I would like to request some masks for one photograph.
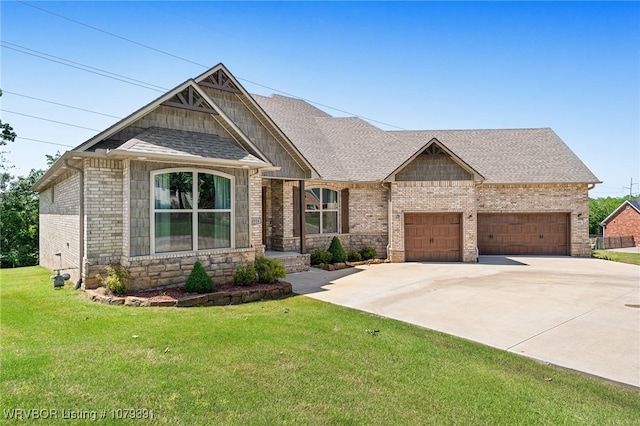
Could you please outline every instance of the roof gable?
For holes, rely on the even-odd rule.
[[[484,177],[461,159],[437,139],[433,138],[385,178],[385,181],[404,180],[466,180],[483,181]]]
[[[627,207],[632,208],[640,215],[640,198],[635,200],[626,200],[608,216],[600,223],[601,226],[605,226],[620,213]]]
[[[390,133],[418,149],[427,141],[435,138],[486,179],[485,183],[523,184],[550,183],[601,183],[598,179],[550,128],[540,128],[538,129],[511,129],[392,131]]]

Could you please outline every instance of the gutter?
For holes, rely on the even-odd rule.
[[[79,273],[79,279],[76,284],[76,289],[82,285],[83,279],[84,240],[84,173],[83,169],[70,165],[68,160],[64,159],[64,165],[69,169],[74,170],[79,173],[79,212],[79,259],[78,263]]]

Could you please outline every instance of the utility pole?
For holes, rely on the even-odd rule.
[[[631,177],[630,183],[630,187],[623,187],[623,189],[629,189],[629,200],[633,199],[632,198],[632,189],[634,185],[638,185],[638,183],[633,184],[633,177]]]

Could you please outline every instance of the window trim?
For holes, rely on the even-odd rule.
[[[320,209],[307,209],[306,202],[304,206],[305,218],[303,225],[306,227],[306,214],[315,212],[320,213],[320,233],[311,233],[305,232],[305,235],[337,235],[341,233],[341,202],[342,204],[341,195],[341,190],[325,186],[314,186],[310,187],[306,187],[305,192],[315,189],[320,189]],[[337,215],[336,232],[324,232],[324,212],[336,212]],[[336,193],[337,207],[334,209],[324,209],[323,206],[324,202],[322,192],[323,189],[327,189]]]
[[[159,169],[151,171],[149,179],[150,185],[150,195],[149,199],[150,217],[150,255],[157,255],[180,253],[235,249],[235,176],[215,170],[199,168],[168,168],[166,169]],[[155,204],[155,176],[170,173],[179,173],[181,172],[193,173],[194,175],[201,174],[207,174],[214,175],[226,178],[230,180],[230,209],[201,209],[195,208],[180,210],[180,212],[192,214],[192,246],[191,250],[187,250],[160,252],[156,252],[155,235],[155,215],[157,211],[160,212],[167,211],[167,209],[156,209]],[[230,213],[230,247],[203,249],[198,249],[198,212],[226,212]],[[198,200],[198,181],[197,176],[194,176],[192,187],[193,201]]]

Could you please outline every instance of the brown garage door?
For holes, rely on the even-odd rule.
[[[519,213],[517,214],[478,214],[478,246],[480,255],[568,255],[569,230],[567,213]]]
[[[405,218],[405,261],[461,261],[461,214],[406,213]]]

